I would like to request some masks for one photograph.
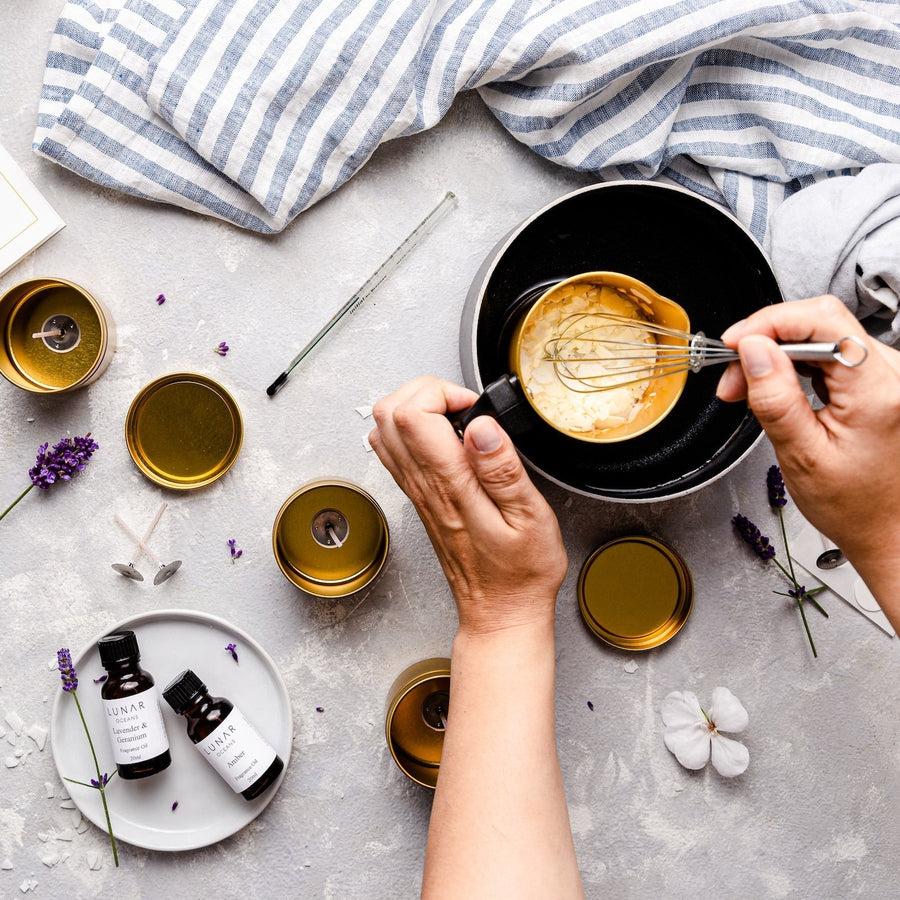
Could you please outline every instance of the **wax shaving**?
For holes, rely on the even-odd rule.
[[[46,743],[48,732],[45,728],[34,723],[25,734],[34,741],[40,751],[43,751]]]

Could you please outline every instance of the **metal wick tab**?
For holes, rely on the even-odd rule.
[[[154,585],[158,585],[169,579],[182,565],[182,560],[175,560],[167,564],[162,563],[146,543],[168,504],[163,503],[158,510],[144,537],[140,537],[116,514],[113,519],[138,544],[131,562],[126,566],[119,564],[113,564],[112,568],[116,571],[133,579],[143,581],[143,577],[134,568],[134,563],[142,551],[157,564],[158,570],[154,578]]]

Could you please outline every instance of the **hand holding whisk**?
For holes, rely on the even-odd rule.
[[[576,392],[602,391],[687,372],[698,372],[706,366],[724,364],[739,359],[738,353],[720,340],[709,338],[702,332],[691,333],[650,322],[610,313],[588,313],[573,314],[562,321],[558,333],[545,344],[545,359],[553,363],[557,375],[567,387]],[[835,361],[852,369],[867,359],[868,351],[863,341],[855,336],[846,336],[835,342],[781,344],[781,348],[793,361]]]

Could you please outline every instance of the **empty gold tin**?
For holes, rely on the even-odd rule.
[[[389,692],[385,722],[386,739],[392,756],[401,771],[418,784],[432,789],[436,787],[449,708],[450,674],[450,658],[429,658],[409,666],[395,680]]]
[[[389,532],[384,514],[374,499],[360,487],[350,482],[332,479],[311,482],[300,488],[285,501],[278,513],[273,528],[273,548],[276,560],[284,576],[296,586],[315,596],[333,598],[349,595],[368,585],[380,572],[387,558],[389,546]]]
[[[237,459],[243,441],[243,424],[239,408],[229,393],[213,380],[199,374],[179,373],[159,378],[142,389],[133,401],[127,413],[125,430],[128,449],[139,470],[155,483],[176,490],[189,490],[205,486],[222,477]]]
[[[111,316],[100,300],[75,283],[60,278],[38,278],[23,282],[6,291],[0,299],[0,373],[14,385],[30,392],[43,394],[68,392],[92,383],[106,370],[115,351],[115,328]]]
[[[601,545],[588,559],[581,570],[577,588],[581,613],[590,630],[599,638],[612,646],[630,650],[644,650],[659,646],[672,638],[684,625],[692,609],[693,587],[691,575],[684,561],[674,549],[657,539],[644,536],[625,536]]]

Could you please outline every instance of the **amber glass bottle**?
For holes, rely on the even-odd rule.
[[[167,768],[171,761],[168,740],[160,708],[158,692],[153,677],[139,666],[140,654],[138,643],[134,631],[124,631],[103,637],[97,642],[101,663],[109,674],[101,690],[102,703],[118,775],[124,779],[139,779],[153,775]]]
[[[207,687],[192,670],[184,670],[163,690],[163,697],[175,712],[186,716],[188,736],[205,758],[234,791],[249,801],[261,795],[276,782],[285,765],[274,750],[230,701],[224,698],[210,696]]]

